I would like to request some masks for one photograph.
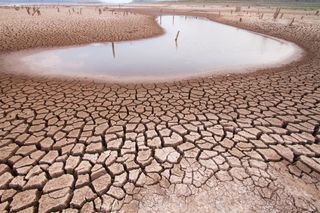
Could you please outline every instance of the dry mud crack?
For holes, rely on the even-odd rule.
[[[216,77],[164,84],[132,85],[117,85],[102,83],[21,77],[0,73],[0,211],[47,212],[57,211],[70,212],[107,212],[111,211],[130,212],[297,212],[320,212],[320,206],[320,55],[319,26],[300,24],[290,27],[271,23],[242,23],[243,27],[285,38],[296,42],[308,51],[308,59],[286,67],[249,74]]]

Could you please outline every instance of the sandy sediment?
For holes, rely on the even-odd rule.
[[[211,77],[157,84],[122,85],[75,80],[62,80],[24,77],[5,74],[0,74],[0,210],[15,211],[24,210],[44,212],[61,210],[91,212],[97,211],[150,212],[314,212],[320,211],[320,63],[319,16],[307,15],[301,21],[301,14],[312,12],[291,10],[279,20],[273,21],[272,16],[274,8],[263,8],[265,17],[261,20],[252,7],[253,12],[230,13],[230,7],[219,15],[215,8],[190,5],[173,5],[162,8],[162,12],[168,13],[202,15],[211,19],[293,41],[305,49],[307,53],[302,61],[279,68],[263,70],[255,73]],[[159,13],[159,7],[133,10],[148,13]],[[300,18],[289,27],[293,17]]]
[[[159,35],[163,33],[162,29],[155,21],[153,16],[139,14],[128,12],[122,12],[101,8],[101,15],[96,7],[70,7],[60,6],[58,7],[40,7],[40,15],[34,14],[31,7],[29,16],[25,7],[15,11],[13,8],[0,8],[0,52],[39,47],[61,46],[83,44],[95,42],[120,41],[145,38]]]

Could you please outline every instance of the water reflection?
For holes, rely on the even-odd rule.
[[[294,44],[277,40],[239,29],[202,19],[192,18],[181,16],[161,16],[156,19],[165,30],[165,34],[161,36],[149,39],[123,42],[111,43],[112,54],[105,54],[110,51],[110,46],[99,43],[77,47],[70,47],[48,50],[26,51],[16,54],[9,55],[10,59],[5,60],[6,63],[13,63],[14,65],[18,62],[25,67],[28,67],[27,71],[34,73],[44,73],[48,75],[89,76],[95,78],[101,78],[101,76],[118,80],[142,79],[151,79],[155,80],[166,79],[171,79],[174,77],[184,77],[202,74],[209,72],[214,73],[225,71],[230,72],[242,72],[246,69],[258,66],[262,67],[275,64],[290,59],[296,54],[297,48]],[[175,39],[179,30],[181,34]]]
[[[114,59],[116,55],[115,54],[115,49],[114,42],[112,42],[112,49],[113,57]]]

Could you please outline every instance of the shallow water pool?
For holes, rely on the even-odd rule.
[[[157,22],[163,27],[166,33],[158,37],[140,40],[110,43],[94,43],[89,45],[59,48],[30,50],[22,51],[8,55],[5,63],[14,71],[27,73],[53,76],[84,77],[122,81],[148,81],[169,80],[204,75],[245,72],[259,68],[271,67],[296,60],[301,51],[295,44],[282,40],[262,35],[211,21],[194,17],[176,16],[163,16],[157,18]],[[178,38],[175,40],[178,31],[180,31]]]

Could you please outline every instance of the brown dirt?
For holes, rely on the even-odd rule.
[[[211,19],[294,41],[308,52],[302,61],[280,68],[238,75],[212,77],[160,84],[119,85],[76,80],[72,81],[40,78],[32,78],[0,74],[0,192],[1,198],[0,209],[11,211],[25,210],[45,212],[65,209],[76,212],[109,211],[138,212],[320,212],[320,62],[319,17],[309,16],[288,26],[293,16],[299,16],[305,11],[292,11],[280,21],[272,21],[272,8],[260,19],[252,13],[243,12],[230,15],[228,11],[218,16],[214,8],[204,12],[192,5],[173,5],[166,7],[165,13],[195,14],[206,16]],[[154,8],[131,10],[147,13],[159,13],[161,5]],[[239,17],[243,20],[240,24]]]
[[[11,8],[0,8],[0,37],[1,43],[0,48],[0,52],[13,51],[23,49],[39,47],[64,46],[69,45],[83,44],[95,42],[132,40],[145,38],[159,35],[164,32],[156,23],[153,16],[131,13],[115,11],[112,9],[107,9],[99,14],[99,10],[94,7],[88,7],[82,8],[80,13],[80,7],[69,7],[59,6],[59,13],[55,7],[40,7],[41,15],[29,15],[24,8],[17,11]]]

